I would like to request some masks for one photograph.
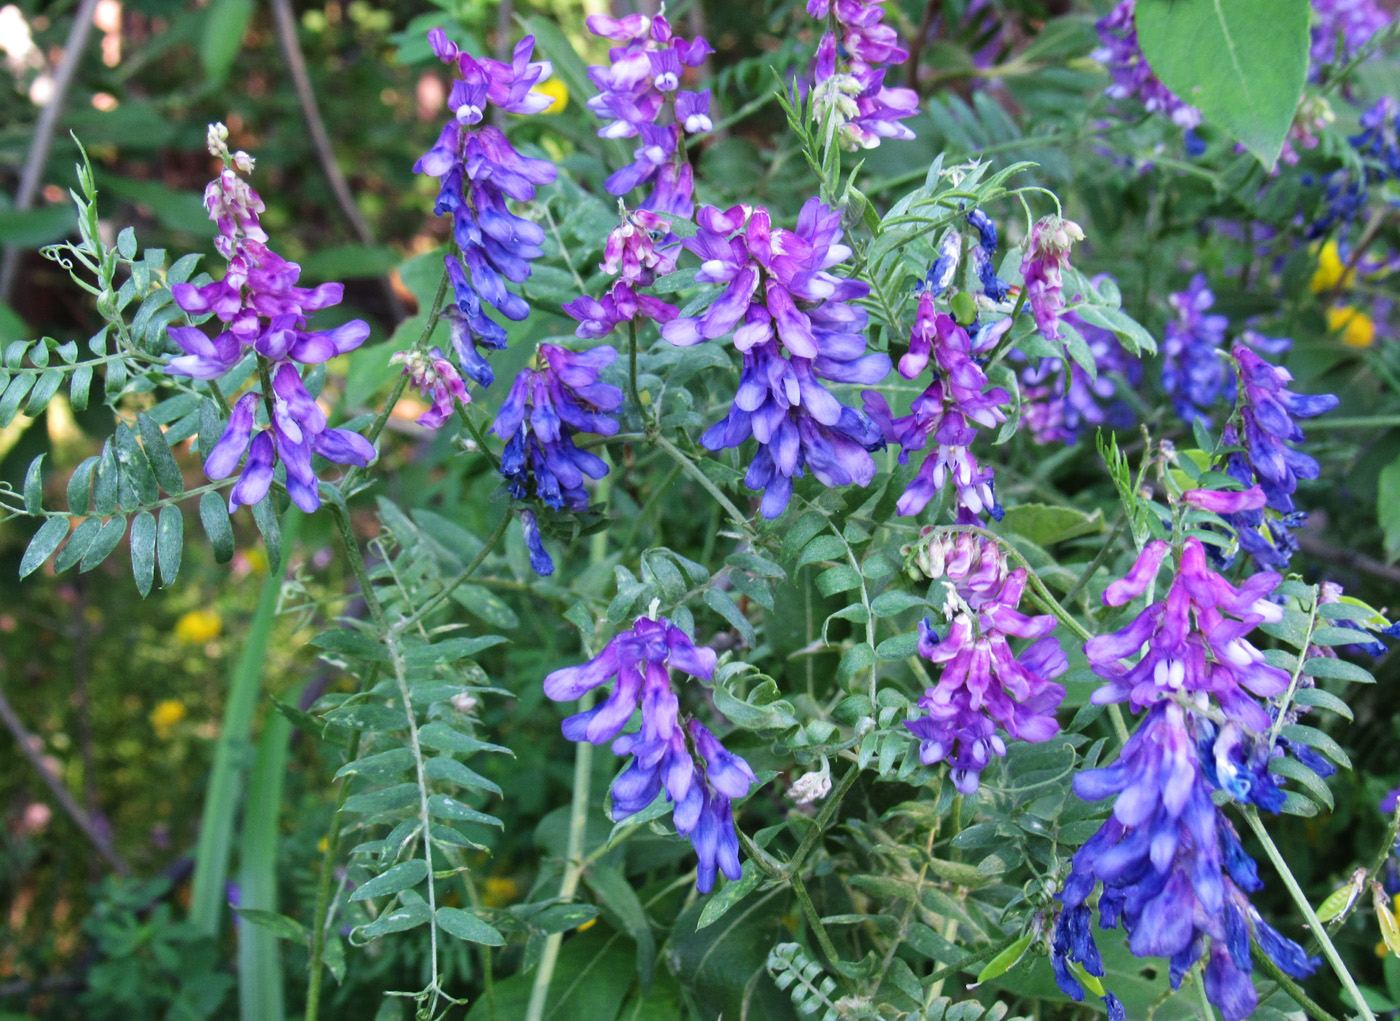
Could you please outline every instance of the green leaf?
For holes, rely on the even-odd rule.
[[[93,372],[91,364],[83,363],[74,370],[70,379],[69,392],[69,400],[74,411],[80,412],[87,409]]]
[[[271,932],[276,938],[291,940],[297,942],[306,942],[309,935],[304,925],[298,921],[274,911],[235,907],[234,911],[246,922]]]
[[[416,805],[419,799],[419,787],[414,783],[406,782],[385,788],[366,791],[347,798],[340,811],[362,814],[368,816],[404,809],[411,805]],[[332,714],[327,714],[326,721],[346,725],[340,720],[331,721]]]
[[[1316,657],[1305,660],[1302,667],[1302,672],[1310,676],[1321,678],[1332,678],[1367,684],[1375,683],[1375,677],[1363,667],[1345,660],[1329,657]]]
[[[975,985],[1000,976],[1008,971],[1018,963],[1026,951],[1033,939],[1033,934],[1026,934],[997,955],[981,970],[977,976]]]
[[[434,794],[428,800],[428,812],[435,817],[454,821],[465,821],[504,828],[504,824],[499,819],[471,808],[457,800],[441,794]]]
[[[123,422],[118,422],[113,438],[116,457],[122,469],[122,475],[132,486],[142,505],[149,505],[160,498],[156,479],[145,451],[138,444],[135,433]]]
[[[919,637],[917,632],[910,632],[905,634],[894,636],[881,642],[876,650],[876,657],[882,661],[892,661],[904,659],[915,654],[917,650]]]
[[[23,500],[26,513],[37,516],[42,510],[42,464],[46,454],[41,453],[29,464],[23,486]]]
[[[409,930],[427,922],[432,918],[432,911],[425,902],[415,901],[388,909],[373,922],[352,930],[351,941],[354,945],[357,940],[368,941],[387,934]]]
[[[744,615],[728,592],[712,587],[705,594],[705,602],[738,631],[746,646],[753,648],[757,643],[756,635],[752,624]]]
[[[718,920],[758,886],[761,874],[751,859],[743,862],[741,878],[736,881],[727,881],[719,891],[710,896],[703,909],[696,925],[697,931],[706,927]]]
[[[1310,42],[1310,5],[1307,0],[1174,0],[1139,3],[1135,16],[1139,44],[1150,67],[1167,88],[1245,146],[1269,170],[1276,164],[1306,83]]]
[[[76,209],[69,201],[28,209],[0,208],[0,234],[8,245],[23,249],[35,248],[62,239],[76,228]]]
[[[362,901],[370,898],[394,895],[406,889],[416,886],[428,877],[428,867],[426,861],[415,858],[395,865],[356,888],[348,898],[352,901]]]
[[[341,653],[356,658],[372,662],[388,662],[390,658],[389,652],[382,642],[364,633],[347,628],[335,628],[318,634],[309,641],[312,646],[331,652]]]
[[[514,754],[504,747],[486,742],[456,730],[441,720],[435,720],[419,729],[419,740],[423,746],[458,754],[473,754],[480,751],[486,751],[509,754]]]
[[[97,456],[91,456],[81,462],[70,477],[67,487],[67,495],[68,511],[70,515],[83,516],[88,514],[93,472],[99,460]]]
[[[201,523],[212,544],[216,562],[225,563],[232,559],[234,552],[234,535],[228,510],[223,498],[218,492],[207,492],[201,497],[199,509]]]
[[[845,543],[837,537],[829,534],[816,536],[803,548],[795,566],[799,568],[810,563],[825,560],[844,560],[846,551]]]
[[[12,377],[0,398],[0,428],[7,426],[11,423],[18,412],[20,404],[34,384],[36,377],[31,373],[25,372]]]
[[[137,418],[138,430],[151,468],[161,488],[169,495],[178,497],[185,491],[181,472],[162,430],[146,413],[140,413]]]
[[[1330,811],[1335,807],[1332,793],[1323,779],[1311,769],[1297,760],[1287,756],[1278,756],[1270,761],[1269,766],[1270,772],[1297,782],[1317,801]]]
[[[69,534],[69,520],[65,515],[48,518],[37,531],[27,547],[20,564],[19,577],[24,578],[39,568],[58,547]]]
[[[506,942],[502,934],[470,911],[448,906],[437,908],[436,921],[439,928],[456,938],[469,942],[492,946],[502,946]]]
[[[386,751],[362,757],[345,764],[334,774],[334,779],[339,779],[345,776],[364,776],[377,778],[390,778],[414,768],[415,760],[412,750],[406,747],[396,747]]]
[[[815,581],[816,588],[823,596],[828,597],[840,592],[852,590],[860,588],[862,581],[861,576],[857,570],[847,564],[837,564],[819,573]]]
[[[1353,720],[1353,714],[1348,704],[1336,695],[1319,688],[1302,688],[1295,693],[1294,700],[1297,704],[1308,706],[1324,708],[1336,713],[1349,721]]]
[[[468,788],[487,791],[498,796],[502,794],[501,788],[495,783],[472,770],[457,760],[447,757],[434,757],[426,761],[424,765],[425,774],[430,778],[444,781]]]
[[[877,615],[883,617],[891,617],[913,607],[929,607],[928,601],[920,596],[898,590],[890,590],[880,594],[871,603],[871,609]]]
[[[278,516],[273,492],[269,490],[262,500],[253,505],[251,509],[254,520],[264,541],[270,569],[274,571],[280,569],[282,558],[280,522]]]
[[[626,933],[637,945],[636,967],[639,979],[644,985],[650,981],[655,963],[656,943],[647,914],[632,884],[615,868],[603,862],[594,862],[584,873],[584,880],[593,891],[604,916],[614,928]]]
[[[62,382],[64,375],[64,369],[54,368],[43,373],[39,378],[29,396],[26,406],[26,414],[30,417],[37,417],[47,406],[57,392]]]
[[[1343,768],[1351,768],[1351,762],[1348,755],[1333,738],[1317,728],[1300,724],[1288,724],[1280,729],[1279,734],[1287,740],[1302,744],[1322,752]]]
[[[199,48],[200,56],[210,83],[219,84],[226,78],[242,46],[242,41],[255,7],[253,0],[215,0],[207,7],[204,29]]]
[[[96,517],[88,517],[75,528],[55,559],[54,569],[56,573],[61,573],[78,563],[102,528],[102,521]]]
[[[1034,503],[1030,503],[1008,508],[1002,522],[1004,528],[1022,536],[1041,546],[1045,546],[1085,535],[1101,533],[1105,527],[1101,509],[1096,509],[1091,515],[1074,508]]]
[[[106,521],[95,536],[91,544],[81,559],[79,567],[80,573],[89,571],[100,565],[118,546],[125,534],[127,522],[125,516],[114,516]]]
[[[161,577],[162,587],[169,587],[177,578],[181,565],[183,549],[183,516],[178,506],[172,504],[162,508],[158,522],[157,553]]]
[[[137,588],[143,598],[149,594],[153,583],[156,563],[157,525],[155,517],[146,511],[142,511],[132,521],[129,544],[131,554],[133,574]]]

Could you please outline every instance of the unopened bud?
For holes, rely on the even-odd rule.
[[[805,805],[825,797],[829,792],[832,786],[828,770],[816,770],[804,774],[794,781],[789,792],[794,802],[799,805]]]

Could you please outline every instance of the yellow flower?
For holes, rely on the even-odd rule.
[[[552,104],[541,112],[545,114],[556,114],[561,112],[568,106],[569,92],[567,86],[561,79],[553,77],[536,85],[531,91],[536,94],[545,96],[553,100]]]
[[[587,930],[595,925],[597,920],[596,916],[589,919],[577,927],[577,932],[582,932]]]
[[[251,572],[257,575],[265,574],[268,568],[268,561],[265,553],[259,548],[253,548],[245,551],[244,556]]]
[[[1327,315],[1328,328],[1330,332],[1340,332],[1343,343],[1355,347],[1370,347],[1375,340],[1375,324],[1369,316],[1352,306],[1341,306],[1329,309]]]
[[[160,701],[149,715],[150,722],[158,737],[162,740],[168,739],[175,725],[185,718],[187,711],[183,703],[175,698]]]
[[[482,903],[489,907],[501,907],[513,901],[519,893],[518,885],[515,880],[509,877],[501,877],[493,876],[486,879],[482,893]]]
[[[1325,243],[1318,252],[1318,263],[1309,287],[1313,293],[1319,293],[1333,289],[1340,283],[1344,286],[1350,286],[1354,279],[1355,271],[1347,269],[1340,255],[1337,243],[1333,240]]]
[[[217,637],[222,632],[222,618],[215,610],[192,610],[179,618],[174,627],[174,633],[177,640],[185,644],[194,645],[202,645]]]

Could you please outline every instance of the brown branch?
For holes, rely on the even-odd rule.
[[[65,44],[62,57],[54,74],[52,94],[40,113],[22,171],[13,207],[17,211],[27,210],[33,203],[71,83],[91,29],[98,0],[82,0]],[[6,245],[0,258],[0,302],[8,301],[16,279],[21,249],[13,245]]]
[[[347,180],[339,166],[311,84],[304,55],[299,44],[294,14],[289,0],[270,0],[276,31],[317,157],[328,179],[339,206],[362,244],[370,246],[375,243],[373,232],[356,203]],[[388,277],[380,277],[380,284],[391,314],[397,322],[406,318],[406,311]]]
[[[61,780],[52,770],[36,746],[35,740],[22,723],[0,689],[0,720],[11,733],[24,755],[39,774],[63,810],[87,837],[98,853],[110,863],[115,871],[124,876],[131,874],[131,868],[112,845],[110,837],[100,825],[83,810]]]
[[[916,35],[910,42],[909,57],[905,66],[908,87],[917,91],[918,87],[918,72],[923,49],[934,20],[941,7],[941,0],[927,0],[923,12],[919,29]]]

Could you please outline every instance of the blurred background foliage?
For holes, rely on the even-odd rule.
[[[329,394],[349,415],[372,406],[394,378],[386,356],[422,326],[413,314],[430,299],[448,223],[431,215],[438,184],[411,169],[440,131],[448,79],[424,37],[438,23],[471,52],[505,55],[527,23],[555,63],[562,109],[510,124],[516,144],[544,150],[594,199],[585,203],[566,181],[546,190],[547,223],[588,260],[539,268],[530,286],[537,313],[513,329],[497,378],[510,376],[537,340],[573,331],[557,310],[591,276],[612,216],[601,183],[624,149],[597,137],[581,67],[605,60],[606,45],[582,31],[584,15],[609,9],[603,0],[491,3],[479,0],[300,2],[291,13],[310,89],[299,94],[273,5],[246,0],[21,0],[0,5],[0,241],[21,251],[0,306],[0,343],[39,335],[86,339],[101,321],[64,270],[33,251],[74,228],[69,189],[79,136],[96,167],[104,226],[134,225],[145,246],[212,255],[212,231],[200,195],[213,169],[203,145],[208,122],[227,122],[233,145],[253,153],[273,247],[303,266],[303,282],[345,281],[346,302],[317,323],[363,316],[375,330],[365,348],[331,366]],[[12,732],[0,738],[0,1018],[231,1017],[232,942],[202,939],[183,920],[199,817],[229,680],[269,566],[251,522],[242,520],[234,562],[219,566],[201,543],[190,543],[180,585],[138,600],[122,553],[91,573],[15,580],[30,525],[0,523],[0,687],[30,745],[26,756]],[[1178,146],[1155,120],[1114,121],[1112,151],[1103,148],[1102,70],[1093,62],[1095,5],[1045,0],[1001,0],[987,17],[966,18],[967,0],[889,2],[889,20],[908,39],[934,10],[937,23],[907,71],[928,102],[910,143],[887,143],[866,158],[863,190],[878,200],[922,179],[933,157],[1038,161],[1043,184],[1079,198],[1070,213],[1090,236],[1081,268],[1118,274],[1128,310],[1160,336],[1166,292],[1183,288],[1192,271],[1250,281],[1229,222],[1288,218],[1292,208],[1259,209],[1253,161],[1181,171]],[[700,202],[761,202],[790,216],[814,187],[770,97],[774,80],[806,67],[815,38],[800,2],[674,3],[669,17],[711,41],[718,130],[697,158]],[[536,681],[574,646],[572,628],[526,601],[496,628],[516,641],[510,675],[491,678],[517,696],[480,707],[482,725],[519,758],[477,766],[503,788],[508,825],[492,842],[484,902],[502,907],[556,881],[572,767]],[[1268,255],[1286,283],[1283,306],[1246,286],[1218,287],[1218,310],[1238,321],[1267,310],[1270,332],[1296,339],[1290,365],[1304,389],[1343,393],[1343,415],[1384,410],[1400,388],[1400,346],[1385,321],[1366,345],[1343,342],[1315,291],[1318,250],[1288,246]],[[1336,778],[1338,811],[1322,820],[1279,819],[1276,832],[1305,888],[1316,890],[1374,851],[1384,827],[1373,807],[1399,771],[1392,657],[1376,665],[1377,686],[1351,693],[1357,721],[1346,733],[1358,770]],[[1385,607],[1399,581],[1375,515],[1380,470],[1400,458],[1400,431],[1359,436],[1317,431],[1312,452],[1344,473],[1311,494],[1320,533],[1347,537],[1346,551],[1312,538],[1298,567],[1311,578],[1320,559],[1351,594]],[[306,521],[262,662],[265,691],[300,707],[351,682],[304,645],[338,613],[356,613],[326,521]],[[394,415],[380,466],[385,493],[405,507],[430,508],[445,525],[485,535],[491,480],[481,459],[456,457],[460,442],[411,425],[421,409],[406,399]],[[295,738],[286,775],[277,873],[287,914],[311,901],[331,804],[326,778],[339,766],[325,745]],[[111,423],[101,406],[76,414],[61,396],[42,415],[0,428],[0,477],[18,487],[32,457],[47,451],[56,500],[68,469],[97,450]],[[701,1012],[731,1008],[723,955],[685,958],[697,908],[687,889],[663,882],[637,891],[657,919],[678,925],[673,969],[660,969],[648,995],[662,1018],[683,997],[674,973],[712,991]],[[399,1017],[376,993],[421,984],[421,933],[369,947],[329,995],[336,1018]],[[623,998],[632,957],[600,930],[570,939],[558,975],[588,974],[566,1005]],[[16,209],[15,194],[65,46],[80,16],[92,21],[30,209]],[[1010,485],[1063,493],[1106,483],[1082,444],[1052,460],[1018,436],[1008,447]],[[745,914],[745,934],[767,948],[799,925],[778,900]],[[103,858],[56,803],[35,762],[64,785],[121,867]],[[661,483],[659,469],[609,493],[614,505],[634,517]],[[339,198],[304,105],[312,95],[354,208]],[[701,550],[714,534],[697,520],[666,523],[668,545]],[[1400,91],[1394,60],[1361,68],[1365,92]],[[629,850],[634,865],[683,854],[684,843],[658,839]],[[1371,984],[1400,988],[1395,958],[1369,960]],[[478,962],[461,949],[455,967],[463,990],[481,990]],[[528,986],[508,977],[493,990],[505,1018]],[[287,944],[288,997],[296,997],[305,954]],[[1348,929],[1350,960],[1368,958],[1372,936]],[[858,788],[856,803],[895,804],[895,793]],[[1331,166],[1335,151],[1306,152],[1303,168]],[[605,788],[614,764],[599,755],[593,790]],[[379,532],[369,504],[358,510],[363,538]],[[660,533],[640,516],[637,549]],[[187,454],[180,463],[192,482],[200,468]],[[992,48],[992,72],[971,58]],[[1153,159],[1150,173],[1121,152]],[[778,994],[766,1010],[791,1010]]]

